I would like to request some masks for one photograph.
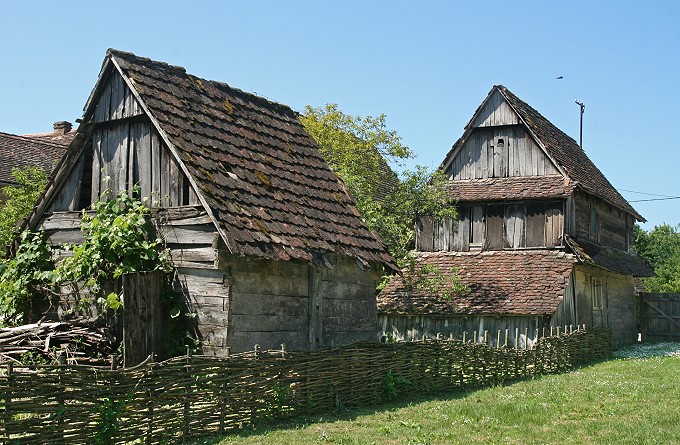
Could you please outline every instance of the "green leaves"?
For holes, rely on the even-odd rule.
[[[19,186],[7,186],[1,189],[0,193],[8,198],[4,203],[0,203],[0,251],[4,252],[7,246],[16,238],[19,233],[19,225],[22,220],[28,216],[39,197],[46,184],[46,174],[40,167],[27,167],[23,169],[13,169],[12,174]]]
[[[674,226],[663,224],[648,232],[644,231],[638,225],[634,225],[635,243],[636,251],[651,265],[657,276],[643,279],[646,291],[651,292],[661,292],[676,293],[680,292],[680,225]]]
[[[0,270],[0,325],[6,326],[23,323],[23,314],[26,304],[31,298],[33,294],[39,287],[47,285],[51,282],[53,265],[52,260],[52,252],[43,239],[42,233],[24,231],[21,235],[21,242],[14,257],[1,265]]]
[[[156,239],[153,226],[150,220],[150,210],[142,205],[140,201],[121,191],[115,198],[94,203],[91,212],[83,212],[81,227],[84,237],[84,244],[73,247],[73,256],[64,259],[56,269],[57,282],[88,280],[88,286],[97,294],[105,281],[117,278],[126,273],[164,269],[168,257],[160,252],[160,240]],[[120,297],[115,294],[110,294],[100,300],[107,307],[115,310],[121,306]]]
[[[126,273],[159,270],[168,271],[171,267],[170,258],[163,248],[161,240],[156,238],[149,209],[123,191],[109,201],[100,201],[92,205],[90,212],[83,211],[81,223],[84,240],[82,245],[66,245],[63,249],[72,251],[73,255],[65,258],[55,267],[52,252],[40,233],[24,232],[21,236],[21,243],[14,258],[0,264],[0,311],[2,324],[21,324],[25,304],[30,300],[37,289],[48,290],[51,286],[82,282],[93,297],[106,308],[117,310],[122,306],[121,296],[115,293],[102,294],[104,282],[117,278]]]
[[[322,154],[331,167],[341,178],[350,191],[359,212],[370,229],[378,233],[394,257],[402,258],[413,248],[415,239],[415,220],[418,215],[428,214],[438,218],[455,217],[455,203],[445,193],[445,176],[439,172],[430,172],[427,168],[419,166],[413,171],[403,171],[399,176],[389,167],[389,163],[397,164],[414,157],[413,152],[403,144],[396,131],[387,129],[385,114],[376,118],[346,115],[334,104],[327,104],[323,109],[307,106],[300,120],[316,141]]]

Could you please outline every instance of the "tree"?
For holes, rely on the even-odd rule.
[[[8,245],[18,236],[20,228],[19,227],[20,222],[29,215],[45,186],[47,180],[44,170],[39,167],[31,166],[21,169],[16,168],[12,170],[12,174],[19,186],[7,186],[3,188],[1,192],[7,199],[4,203],[0,204],[0,248],[3,253]]]
[[[680,225],[674,226],[663,224],[648,232],[636,225],[634,226],[635,244],[636,251],[648,262],[655,272],[656,276],[642,279],[648,292],[665,292],[676,293],[680,292]]]
[[[323,108],[306,107],[300,118],[306,129],[318,143],[321,152],[332,169],[339,175],[350,191],[359,212],[370,229],[376,231],[386,244],[391,254],[400,261],[413,249],[415,238],[415,222],[418,215],[431,215],[438,219],[456,217],[455,203],[444,190],[445,178],[441,172],[432,172],[419,165],[413,170],[405,170],[397,175],[389,166],[388,162],[399,165],[414,156],[413,152],[403,144],[397,132],[386,127],[386,116],[370,117],[355,116],[344,114],[336,104],[328,104]]]

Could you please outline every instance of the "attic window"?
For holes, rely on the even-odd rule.
[[[497,146],[499,147],[503,147],[504,145],[504,140],[503,138],[499,138],[497,142]]]

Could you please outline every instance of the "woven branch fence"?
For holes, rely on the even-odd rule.
[[[259,422],[289,417],[304,413],[323,413],[339,408],[373,405],[405,395],[486,386],[525,377],[567,370],[574,366],[611,354],[611,333],[604,329],[579,329],[567,334],[540,338],[532,349],[491,348],[483,344],[453,340],[431,340],[407,343],[384,344],[363,342],[345,347],[310,352],[260,351],[232,355],[222,359],[199,356],[187,356],[154,363],[150,359],[135,368],[116,370],[67,365],[19,368],[10,364],[0,376],[0,436],[6,444],[62,444],[182,443],[189,439],[229,432]]]

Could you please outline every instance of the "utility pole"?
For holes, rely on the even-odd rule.
[[[575,100],[575,103],[580,106],[580,135],[579,144],[581,149],[583,149],[583,116],[585,108],[585,104],[584,103],[579,101],[580,100]]]

